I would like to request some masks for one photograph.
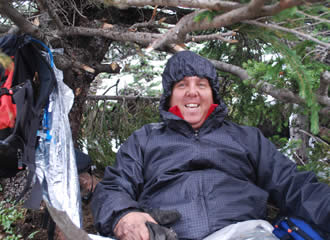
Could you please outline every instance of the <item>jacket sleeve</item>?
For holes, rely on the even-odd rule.
[[[256,149],[255,154],[255,158],[257,162],[256,166],[257,176],[257,185],[269,193],[269,200],[279,208],[282,215],[296,216],[305,219],[306,221],[316,225],[321,229],[327,232],[330,232],[330,188],[327,184],[318,182],[314,172],[298,171],[295,164],[289,159],[276,149],[274,145],[257,130],[257,134],[253,135],[256,137],[255,141],[249,141],[256,143],[254,149]]]
[[[118,220],[125,214],[133,210],[138,210],[139,206],[137,202],[138,197],[143,188],[143,172],[142,168],[143,164],[143,149],[142,151],[143,142],[146,138],[145,130],[141,129],[132,134],[120,148],[116,156],[116,162],[114,167],[106,167],[103,179],[100,183],[98,183],[94,192],[91,204],[95,227],[100,234],[106,236],[113,236],[113,229]]]

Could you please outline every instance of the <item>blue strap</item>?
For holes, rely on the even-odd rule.
[[[41,41],[37,39],[31,38],[31,40],[38,43],[44,47],[47,51],[50,57],[50,65],[53,69],[54,66],[54,63],[53,56],[51,51],[46,44],[45,44]]]
[[[52,137],[50,134],[49,125],[49,113],[48,111],[49,103],[45,106],[44,111],[43,122],[43,126],[46,131],[46,141],[50,141]],[[31,37],[31,40],[38,43],[44,47],[47,51],[49,55],[50,59],[50,65],[53,69],[54,67],[54,63],[53,56],[51,51],[46,44],[45,44],[41,41],[37,39]]]

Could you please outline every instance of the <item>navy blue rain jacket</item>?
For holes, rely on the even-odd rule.
[[[230,224],[251,219],[264,219],[266,215],[266,205],[269,200],[281,209],[282,214],[300,217],[317,225],[325,231],[330,231],[330,189],[328,185],[322,183],[318,183],[314,174],[310,172],[298,172],[294,163],[277,151],[274,145],[256,128],[238,125],[226,120],[227,109],[217,94],[218,86],[210,74],[208,63],[197,72],[182,72],[183,76],[194,75],[208,78],[212,87],[215,101],[219,105],[204,123],[199,130],[195,130],[186,122],[168,111],[167,103],[173,83],[183,78],[174,79],[170,66],[179,65],[175,60],[181,62],[189,56],[190,61],[179,69],[191,70],[190,64],[200,60],[199,56],[185,52],[170,59],[163,75],[164,94],[159,107],[163,122],[159,123],[146,125],[133,133],[121,147],[117,154],[116,162],[114,167],[107,167],[103,179],[97,186],[93,196],[92,209],[96,228],[102,235],[109,236],[113,235],[114,226],[122,215],[126,212],[144,208],[177,209],[182,215],[180,220],[172,226],[180,239],[200,239]]]

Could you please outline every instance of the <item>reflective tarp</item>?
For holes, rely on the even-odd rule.
[[[63,83],[63,73],[54,66],[54,70],[57,80],[57,85],[51,94],[49,100],[49,104],[45,109],[43,121],[43,129],[39,131],[39,145],[36,151],[36,174],[38,179],[41,184],[43,193],[43,200],[47,201],[50,205],[59,210],[65,211],[76,226],[81,228],[81,202],[79,184],[74,149],[68,115],[73,103],[74,96],[72,91],[68,86]]]

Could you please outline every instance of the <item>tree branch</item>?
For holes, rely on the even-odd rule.
[[[298,131],[303,133],[314,139],[316,142],[320,142],[328,146],[329,146],[329,144],[319,137],[312,134],[304,130],[299,128]]]
[[[143,100],[154,101],[156,102],[160,100],[160,98],[158,97],[154,97],[136,96],[114,96],[96,95],[88,95],[87,98],[91,100],[125,100],[132,101]]]
[[[148,44],[158,37],[162,36],[160,34],[148,33],[140,32],[120,31],[105,29],[88,28],[84,27],[66,27],[64,31],[61,32],[61,35],[66,36],[72,36],[76,35],[83,36],[88,36],[90,37],[99,36],[107,38],[118,41],[124,41],[135,42],[143,46],[148,46]]]
[[[195,21],[195,17],[199,14],[203,13],[204,10],[196,11],[181,18],[174,28],[173,28],[156,40],[148,47],[148,51],[162,47],[163,45],[167,45],[171,43],[181,43],[185,41],[186,35],[190,32],[202,30],[213,29],[223,27],[247,20],[248,19],[253,19],[259,17],[273,15],[288,8],[302,4],[301,0],[286,0],[274,5],[263,6],[263,0],[255,0],[246,5],[241,5],[240,7],[214,17],[211,22],[209,19],[204,19],[198,22]]]
[[[328,23],[330,23],[330,20],[324,19],[325,18],[320,18],[320,17],[307,14],[305,12],[297,10],[298,13],[303,15],[311,19],[313,19],[319,21],[319,23],[323,22]]]
[[[224,37],[229,36],[235,36],[236,34],[235,32],[231,31],[230,32],[222,34],[219,33],[206,35],[201,35],[195,36],[189,35],[186,37],[185,42],[200,42],[214,40],[219,40],[225,42],[232,43],[236,43],[239,41],[234,39],[228,39]]]
[[[265,93],[283,102],[288,103],[293,103],[301,105],[305,104],[305,101],[301,98],[289,90],[285,88],[278,89],[273,85],[269,83],[262,81],[260,81],[255,84],[255,86],[259,92]]]
[[[31,35],[39,39],[44,40],[44,35],[37,27],[32,24],[15,9],[11,6],[7,0],[0,0],[0,14],[5,16],[12,20],[22,31]]]
[[[217,70],[222,71],[230,73],[237,76],[243,81],[248,79],[249,77],[247,71],[237,66],[214,60],[210,60]]]
[[[268,28],[275,29],[290,33],[297,35],[305,39],[310,40],[320,45],[324,46],[328,49],[330,48],[330,44],[325,42],[323,42],[307,34],[297,31],[293,29],[290,29],[273,24],[266,24],[252,20],[246,20],[242,22],[245,23],[262,27]]]
[[[59,69],[64,70],[70,68],[74,68],[82,70],[93,74],[96,75],[101,72],[114,73],[118,73],[120,72],[120,68],[118,64],[117,63],[105,64],[94,63],[90,65],[89,66],[78,61],[74,61],[73,59],[60,54],[54,54],[54,60],[56,65]]]
[[[127,8],[132,6],[143,7],[147,5],[155,6],[155,5],[171,7],[178,7],[178,6],[182,7],[195,8],[208,9],[216,11],[227,11],[241,7],[242,5],[238,3],[229,1],[206,0],[197,0],[193,1],[189,0],[170,0],[172,1],[164,0],[114,0],[110,1],[98,0],[98,1],[107,5],[114,6],[120,8]]]
[[[284,88],[278,89],[273,85],[264,81],[260,81],[255,84],[252,84],[258,91],[269,95],[280,101],[287,103],[293,103],[301,105],[305,105],[305,100],[298,96],[288,89]],[[235,75],[239,77],[243,81],[249,79],[247,71],[237,66],[218,61],[214,60],[210,60],[213,64],[218,70],[227,72]],[[318,94],[315,94],[318,102],[328,107],[330,106],[330,98],[326,96],[322,96]],[[327,114],[326,110],[323,110],[322,114]]]
[[[54,4],[50,1],[41,0],[37,0],[37,1],[41,8],[48,12],[49,16],[52,18],[59,29],[62,30],[64,29],[64,26],[58,15],[57,15],[55,11],[57,9],[52,5]]]

